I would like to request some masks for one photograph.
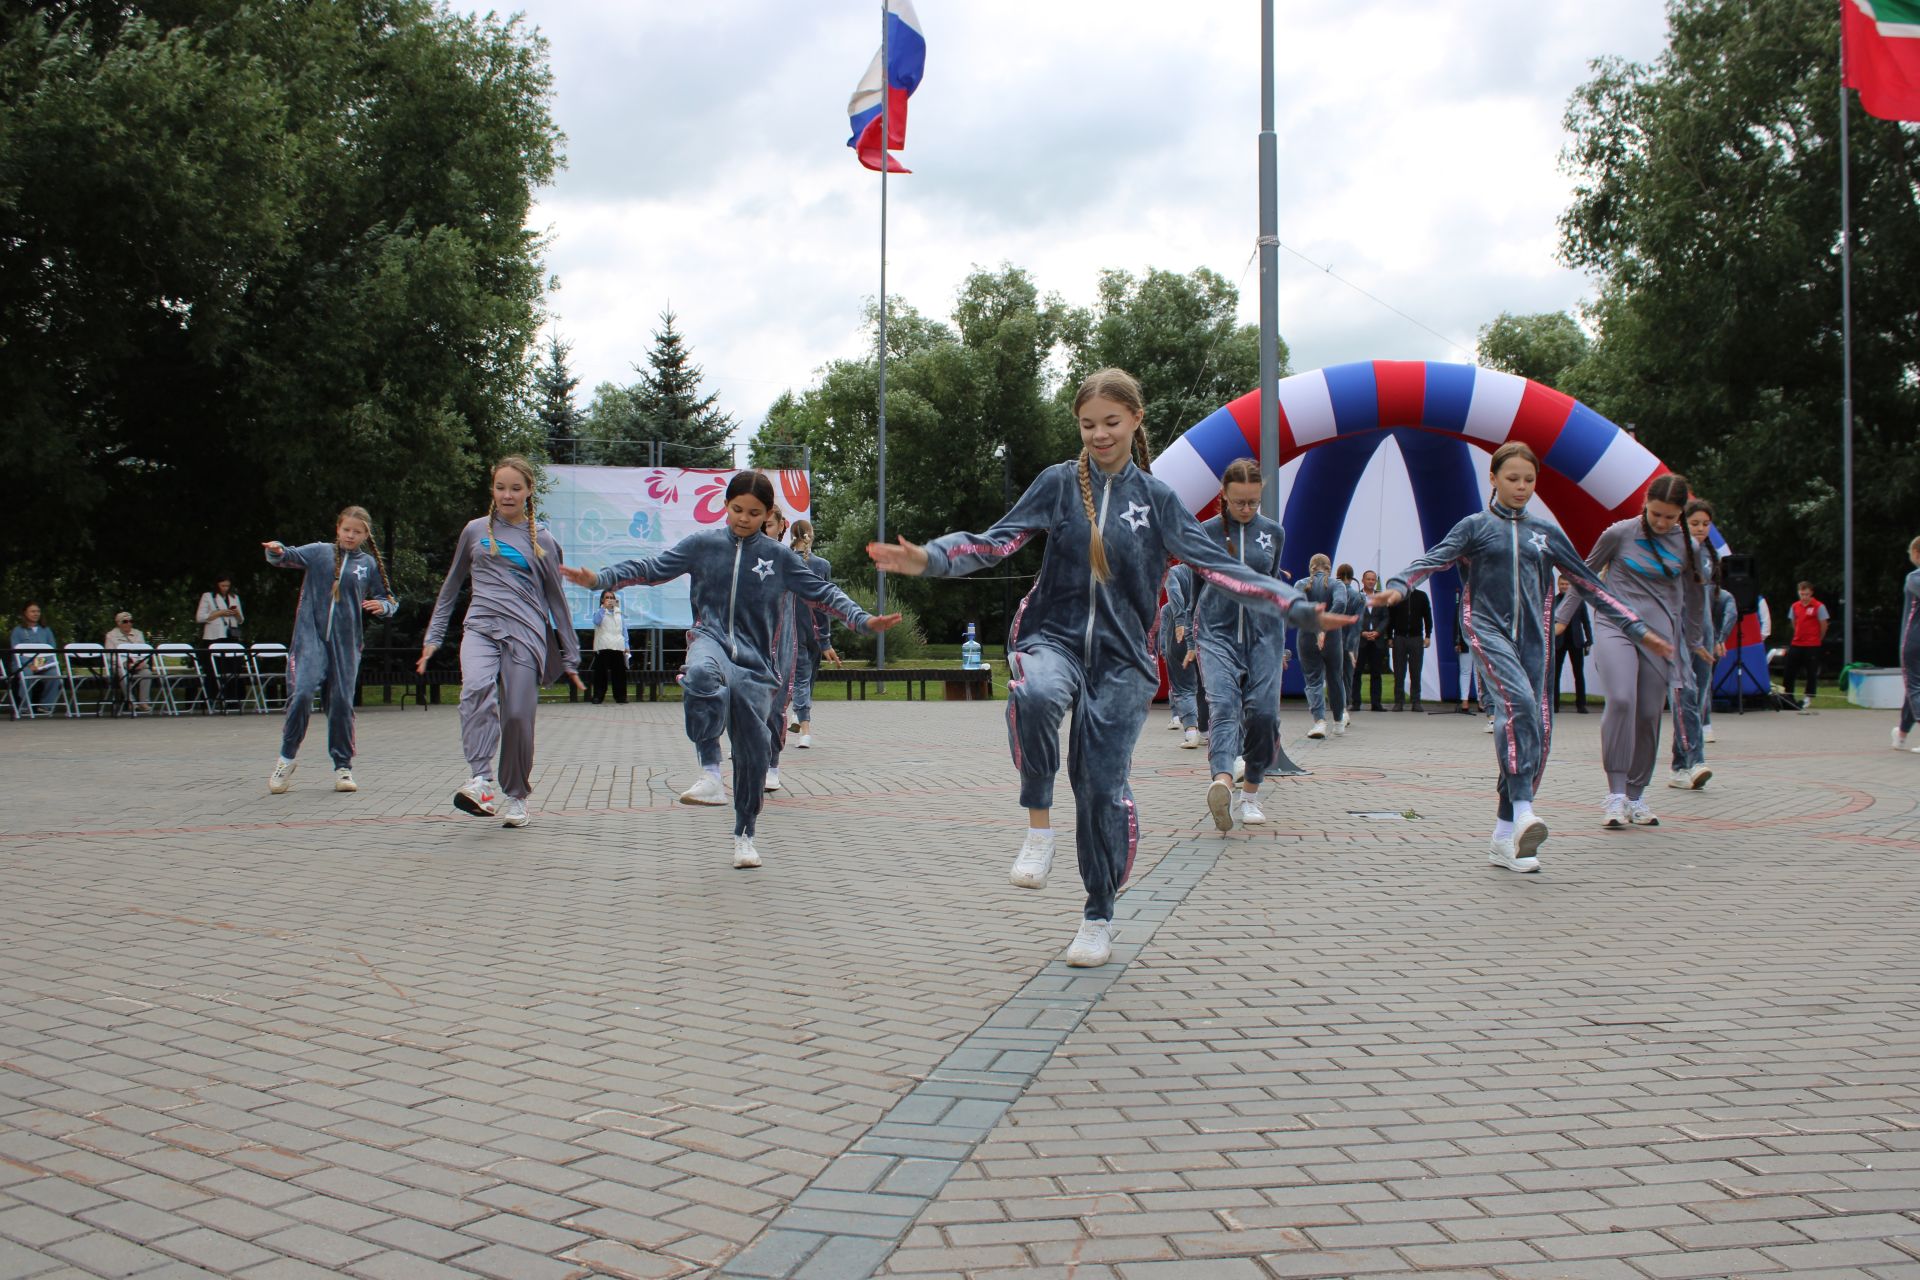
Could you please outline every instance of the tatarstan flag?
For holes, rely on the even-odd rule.
[[[1920,0],[1841,0],[1846,85],[1859,91],[1862,104],[1869,114],[1888,120],[1920,121]]]

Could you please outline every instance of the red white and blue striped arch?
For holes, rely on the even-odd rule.
[[[1326,467],[1302,466],[1289,498],[1308,498],[1300,516],[1343,517],[1363,463],[1386,437],[1395,440],[1405,458],[1427,543],[1437,541],[1458,518],[1480,508],[1476,466],[1464,445],[1490,452],[1512,439],[1528,444],[1542,461],[1538,496],[1580,550],[1585,551],[1608,524],[1638,512],[1647,485],[1667,468],[1629,433],[1571,397],[1531,380],[1483,367],[1435,362],[1373,361],[1339,365],[1294,375],[1278,383],[1280,455],[1277,466],[1329,446]],[[1218,498],[1220,472],[1237,457],[1258,456],[1260,396],[1255,390],[1218,409],[1168,446],[1154,461],[1154,471],[1199,515]],[[1425,517],[1429,507],[1459,511],[1437,530]]]
[[[1515,375],[1471,365],[1430,362],[1374,361],[1333,366],[1285,378],[1278,384],[1281,522],[1287,533],[1282,567],[1299,579],[1314,553],[1389,575],[1440,540],[1459,520],[1481,509],[1489,496],[1488,454],[1510,440],[1525,442],[1542,461],[1535,511],[1562,527],[1583,553],[1610,523],[1639,512],[1648,483],[1668,469],[1629,433],[1564,393]],[[1260,397],[1256,390],[1221,407],[1168,445],[1154,460],[1153,471],[1203,520],[1216,510],[1222,470],[1238,457],[1258,457]],[[1429,581],[1436,640],[1424,673],[1424,696],[1457,697],[1459,675],[1452,646],[1458,574],[1451,570]],[[1290,691],[1298,685],[1297,663],[1283,681]]]

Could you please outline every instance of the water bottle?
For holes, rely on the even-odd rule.
[[[970,621],[966,626],[965,638],[962,645],[962,669],[977,669],[982,667],[981,647],[976,638],[976,626]]]

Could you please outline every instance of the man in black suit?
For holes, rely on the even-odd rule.
[[[1433,622],[1430,600],[1424,590],[1412,589],[1399,603],[1387,608],[1384,636],[1391,650],[1395,688],[1394,711],[1403,711],[1409,695],[1413,712],[1422,712],[1421,687],[1425,648],[1432,644]]]

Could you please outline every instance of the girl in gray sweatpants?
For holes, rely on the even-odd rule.
[[[1602,826],[1659,825],[1644,795],[1657,761],[1661,719],[1669,698],[1677,705],[1692,694],[1693,680],[1689,656],[1702,643],[1704,610],[1681,519],[1689,489],[1683,476],[1671,473],[1656,477],[1648,488],[1642,514],[1615,523],[1601,533],[1585,562],[1592,574],[1604,577],[1608,593],[1659,633],[1673,638],[1675,653],[1668,658],[1647,652],[1604,610],[1595,629],[1594,657],[1606,699],[1601,728],[1602,758],[1608,785]],[[1572,620],[1571,594],[1562,603],[1555,624],[1562,627]],[[1698,731],[1683,717],[1675,719],[1677,734]]]
[[[1892,743],[1895,749],[1904,749],[1909,735],[1920,716],[1920,538],[1915,538],[1909,546],[1909,559],[1917,567],[1905,577],[1903,596],[1900,649],[1904,696],[1898,724],[1893,732]],[[1911,749],[1920,753],[1920,744]]]
[[[658,555],[631,559],[598,572],[566,569],[568,580],[599,589],[661,584],[686,574],[691,580],[692,627],[681,681],[686,728],[703,773],[679,798],[688,805],[719,805],[726,801],[720,775],[722,732],[732,744],[735,868],[761,866],[754,840],[769,765],[773,701],[791,670],[792,596],[826,606],[852,626],[878,632],[898,623],[899,614],[874,617],[808,567],[792,549],[768,537],[762,526],[774,501],[771,482],[760,472],[739,472],[728,482],[726,525],[690,535]]]
[[[1701,612],[1701,641],[1684,655],[1690,682],[1684,697],[1677,694],[1671,705],[1675,724],[1669,785],[1673,789],[1701,789],[1714,774],[1706,764],[1705,737],[1713,669],[1719,644],[1717,635],[1718,557],[1709,539],[1715,513],[1710,502],[1694,497],[1684,507],[1685,534],[1693,582],[1687,589],[1699,596]]]
[[[1165,585],[1166,600],[1160,611],[1158,625],[1158,644],[1167,674],[1172,723],[1169,727],[1184,730],[1182,747],[1197,748],[1199,741],[1197,723],[1196,670],[1188,658],[1195,641],[1193,630],[1193,577],[1190,565],[1177,564],[1168,572]]]
[[[268,564],[304,571],[288,659],[288,696],[280,754],[269,780],[270,793],[287,792],[317,692],[325,687],[329,753],[335,772],[335,791],[350,792],[358,790],[351,769],[355,748],[353,701],[363,642],[361,614],[390,618],[399,606],[371,533],[370,517],[363,507],[350,506],[338,513],[335,540],[289,548],[277,541],[262,543]]]
[[[1549,830],[1532,808],[1550,751],[1552,722],[1554,569],[1627,635],[1670,653],[1670,649],[1590,571],[1561,530],[1533,517],[1526,509],[1538,476],[1538,461],[1528,446],[1512,441],[1495,452],[1492,465],[1493,495],[1486,509],[1459,522],[1441,542],[1389,581],[1370,603],[1391,606],[1429,575],[1458,564],[1463,580],[1461,616],[1464,634],[1492,708],[1499,778],[1497,819],[1488,855],[1492,865],[1519,872],[1539,871],[1538,851]]]
[[[1071,710],[1068,765],[1076,812],[1075,834],[1080,874],[1086,891],[1081,927],[1066,955],[1069,966],[1103,965],[1111,956],[1114,901],[1129,875],[1138,843],[1139,817],[1128,781],[1131,756],[1159,679],[1150,639],[1169,558],[1187,561],[1198,580],[1222,589],[1261,611],[1284,614],[1304,631],[1344,622],[1324,615],[1288,584],[1255,572],[1206,536],[1172,490],[1149,474],[1142,396],[1132,376],[1109,368],[1087,377],[1073,403],[1084,446],[1078,459],[1043,471],[1009,513],[985,533],[952,532],[926,545],[869,546],[875,565],[886,571],[949,578],[1000,565],[1038,533],[1047,534],[1046,552],[1037,580],[1017,610],[1009,635],[1008,734],[1030,830],[1009,877],[1019,887],[1044,888],[1055,848],[1050,815],[1059,760],[1059,724]]]
[[[463,528],[426,633],[420,669],[444,640],[462,584],[471,582],[471,599],[463,621],[460,656],[462,682],[460,717],[462,750],[473,777],[455,793],[454,806],[477,816],[499,816],[504,827],[525,827],[535,744],[535,718],[541,686],[565,676],[579,690],[579,649],[561,579],[562,547],[547,530],[538,528],[533,503],[534,471],[523,458],[505,458],[494,470],[492,509]],[[495,784],[495,751],[498,755],[498,790]]]

